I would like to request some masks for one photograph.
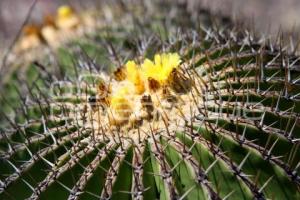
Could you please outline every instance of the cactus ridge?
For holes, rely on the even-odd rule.
[[[137,3],[135,10],[123,4],[112,4],[110,8],[114,17],[123,19],[103,27],[67,42],[40,59],[32,61],[20,71],[14,71],[4,87],[1,97],[0,162],[0,199],[50,199],[56,197],[60,199],[274,199],[300,199],[300,153],[299,144],[300,132],[299,115],[300,111],[299,60],[293,49],[283,46],[283,41],[280,37],[273,42],[265,38],[259,38],[223,18],[214,16],[202,9],[197,17],[179,1],[175,3],[155,2],[153,7],[144,2]],[[163,108],[159,120],[144,120],[141,126],[128,127],[116,126],[104,122],[103,106],[98,104],[98,86],[111,81],[111,72],[124,65],[128,59],[138,61],[152,57],[159,52],[176,52],[181,56],[180,73],[190,80],[191,89],[183,94],[176,94],[176,98],[182,100],[183,104],[172,109]],[[166,9],[166,4],[175,13],[176,17]],[[161,14],[153,13],[155,7]],[[112,18],[105,19],[109,24]],[[49,47],[43,47],[47,53]],[[164,15],[170,18],[164,19]]]

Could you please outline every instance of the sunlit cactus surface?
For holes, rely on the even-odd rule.
[[[299,119],[300,107],[300,62],[296,51],[285,45],[281,36],[274,39],[262,37],[242,26],[236,26],[230,20],[190,6],[182,1],[131,1],[127,3],[122,1],[113,1],[91,9],[75,10],[68,6],[60,7],[55,15],[45,17],[45,22],[26,26],[13,51],[7,58],[5,73],[1,81],[0,178],[0,199],[149,199],[226,199],[230,200],[251,199],[272,199],[285,200],[300,199],[300,123]]]

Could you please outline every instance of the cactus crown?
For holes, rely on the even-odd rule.
[[[256,38],[243,27],[238,27],[226,19],[203,10],[192,8],[184,1],[135,1],[130,5],[112,1],[102,5],[103,11],[92,20],[87,17],[88,13],[75,13],[68,7],[61,7],[58,12],[60,16],[73,16],[65,21],[60,19],[56,28],[47,30],[51,37],[42,36],[40,43],[33,46],[26,45],[26,52],[13,54],[9,58],[7,78],[2,78],[0,128],[0,199],[212,199],[300,199],[300,152],[299,145],[300,131],[299,116],[300,110],[299,59],[293,51],[288,51],[281,40],[273,42]],[[25,34],[20,41],[21,45],[27,39]],[[41,57],[31,56],[38,51]],[[52,45],[53,41],[59,41],[58,45]]]

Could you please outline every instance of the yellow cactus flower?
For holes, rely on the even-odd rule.
[[[63,18],[67,18],[73,15],[73,11],[72,8],[66,5],[62,5],[64,6],[59,7],[57,11],[57,13],[58,17]]]
[[[140,70],[134,61],[129,61],[125,64],[126,70],[126,79],[130,82],[135,86],[135,93],[138,94],[142,94],[145,90],[144,83],[141,77]]]
[[[69,29],[77,27],[79,24],[79,19],[77,15],[76,15],[71,7],[65,5],[60,7],[59,7],[57,11],[56,24],[57,27],[61,29]]]
[[[145,59],[144,63],[142,65],[142,69],[144,77],[147,81],[150,78],[155,80],[159,82],[162,85],[166,84],[167,81],[172,71],[178,67],[181,61],[179,55],[176,53],[171,53],[165,54],[156,54],[154,58],[154,62],[148,59]]]
[[[108,117],[110,125],[122,125],[140,122],[141,119],[145,119],[149,120],[154,119],[153,113],[154,109],[154,106],[160,106],[160,101],[158,98],[152,102],[151,95],[156,92],[166,87],[171,87],[170,79],[174,76],[172,72],[179,67],[181,61],[179,55],[176,53],[167,53],[163,54],[156,54],[153,61],[146,58],[141,66],[131,59],[123,66],[117,70],[113,75],[118,78],[112,81],[112,90],[109,96],[107,105],[109,106],[111,112],[108,113]],[[156,97],[166,98],[159,93],[156,93]],[[155,115],[157,119],[159,114]],[[145,104],[145,102],[150,104],[151,105]]]

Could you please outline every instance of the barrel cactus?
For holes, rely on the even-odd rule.
[[[299,60],[295,53],[287,50],[280,38],[274,42],[259,38],[242,27],[237,27],[228,19],[211,15],[208,11],[187,7],[186,1],[154,1],[150,4],[142,1],[128,3],[113,1],[104,5],[95,16],[94,27],[80,27],[81,18],[73,15],[70,23],[79,23],[68,31],[73,37],[58,40],[53,47],[47,39],[24,53],[17,52],[6,66],[11,68],[1,84],[0,189],[0,199],[197,199],[300,199],[300,153],[299,144],[300,132],[299,115],[300,111]],[[60,11],[62,15],[70,16],[70,10],[64,6]]]

